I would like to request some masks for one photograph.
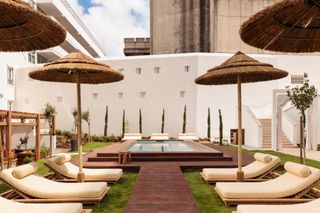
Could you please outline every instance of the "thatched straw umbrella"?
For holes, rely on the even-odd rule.
[[[80,52],[74,52],[56,61],[45,64],[43,68],[30,72],[29,75],[31,78],[43,81],[58,82],[77,83],[77,134],[79,157],[79,161],[80,163],[79,168],[78,181],[83,182],[84,180],[84,174],[82,171],[83,164],[82,159],[81,130],[81,89],[80,84],[93,84],[108,83],[120,81],[124,79],[123,74],[113,69],[109,66],[101,63],[99,63],[87,56]]]
[[[241,83],[245,83],[263,81],[273,80],[282,78],[287,76],[288,72],[275,68],[270,64],[260,62],[246,55],[239,51],[233,56],[219,66],[210,69],[204,74],[195,80],[196,84],[212,85],[237,84],[238,94],[238,135],[237,139],[238,145],[238,162],[237,181],[243,181],[244,175],[242,169],[242,114],[241,91]]]
[[[63,27],[48,16],[38,11],[33,8],[27,3],[20,0],[0,0],[0,51],[27,51],[45,49],[51,47],[57,46],[65,40],[66,36],[66,32]]]
[[[66,32],[63,27],[48,16],[38,11],[37,11],[24,1],[18,0],[0,0],[0,51],[10,52],[11,51],[27,51],[44,49],[58,45],[64,41],[66,36]],[[0,165],[3,170],[4,163],[2,134],[2,130],[0,128]]]
[[[254,15],[241,25],[240,36],[245,43],[258,48],[267,50],[283,52],[320,52],[320,0],[285,0],[279,2],[264,9]]]

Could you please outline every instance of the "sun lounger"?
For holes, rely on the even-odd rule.
[[[234,213],[272,213],[270,212],[279,213],[319,213],[320,211],[320,198],[306,203],[301,204],[283,205],[240,205],[237,207],[237,211],[232,212]]]
[[[150,139],[151,140],[169,140],[169,135],[166,133],[152,133]]]
[[[6,199],[0,196],[0,204],[1,208],[0,212],[3,213],[24,213],[28,212],[33,213],[82,213],[89,213],[92,211],[90,210],[83,209],[83,208],[81,203],[72,203],[50,204],[28,204],[16,202]]]
[[[53,174],[48,176],[48,178],[53,179],[57,181],[61,181],[70,182],[77,181],[77,175],[79,171],[79,167],[71,163],[70,164],[71,156],[68,154],[62,154],[56,156],[52,158],[47,159],[44,164],[53,172]],[[114,183],[118,182],[121,177],[122,177],[123,173],[122,169],[88,169],[84,168],[83,171],[85,175],[85,181],[105,181],[109,183]]]
[[[245,181],[261,181],[266,180],[266,178],[275,168],[279,166],[281,160],[276,156],[271,155],[267,154],[257,153],[254,155],[255,161],[242,168],[243,169]],[[200,173],[204,180],[208,183],[212,183],[224,181],[236,181],[237,177],[237,168],[204,168],[202,172]]]
[[[138,133],[125,133],[123,139],[122,137],[122,141],[131,140],[141,140],[142,138],[142,134]]]
[[[311,200],[311,191],[314,186],[319,183],[320,175],[320,170],[315,168],[291,162],[287,162],[284,166],[286,173],[274,179],[262,182],[238,183],[217,182],[215,189],[226,205],[237,204],[267,204],[299,203],[306,202]],[[309,198],[304,199],[303,196],[305,196],[310,194]]]
[[[4,170],[0,172],[0,178],[2,182],[9,186],[12,190],[2,194],[2,196],[9,199],[12,198],[16,199],[21,202],[49,203],[62,202],[78,202],[92,204],[99,204],[104,197],[107,193],[109,189],[106,182],[84,183],[66,183],[56,182],[34,174],[37,170],[37,163],[31,163],[25,165],[16,167]]]
[[[197,141],[199,139],[196,133],[179,133],[178,135],[178,139],[181,140],[192,140]]]

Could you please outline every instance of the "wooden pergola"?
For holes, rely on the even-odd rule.
[[[45,116],[43,114],[39,114],[22,112],[2,110],[0,110],[0,136],[4,139],[3,135],[5,135],[5,140],[2,142],[4,142],[5,150],[4,154],[6,159],[10,159],[11,151],[13,149],[12,132],[13,128],[16,126],[34,126],[36,130],[36,137],[35,150],[36,160],[40,159],[40,151],[41,147],[40,140],[40,131],[41,119],[45,119]],[[54,135],[55,131],[55,117],[52,122],[53,123],[52,128],[51,130]],[[24,122],[27,120],[28,118],[28,122]]]

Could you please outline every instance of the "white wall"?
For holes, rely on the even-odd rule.
[[[243,127],[245,130],[245,145],[251,147],[261,147],[262,143],[262,125],[261,123],[248,106],[242,106],[243,123]]]
[[[104,127],[105,106],[109,105],[109,134],[121,134],[122,110],[126,108],[126,117],[129,121],[129,132],[138,132],[138,109],[142,108],[143,132],[146,136],[151,133],[160,131],[162,109],[166,108],[165,131],[173,136],[182,131],[182,121],[183,107],[187,104],[187,132],[196,132],[202,137],[206,137],[207,125],[207,108],[211,107],[212,136],[218,136],[219,121],[218,116],[218,109],[222,110],[225,137],[229,136],[231,128],[236,128],[236,107],[237,94],[235,85],[212,86],[195,85],[194,79],[213,67],[219,65],[233,54],[203,53],[146,56],[110,58],[104,62],[117,69],[124,69],[125,80],[116,83],[96,85],[82,85],[82,110],[90,109],[92,121],[92,133],[102,135]],[[31,68],[26,68],[17,71],[17,109],[32,112],[39,112],[46,102],[49,102],[57,107],[58,114],[57,119],[57,129],[71,130],[73,122],[70,110],[76,106],[76,88],[74,84],[40,82],[35,80],[29,81],[27,75]],[[284,89],[286,85],[290,85],[290,77],[280,80],[247,84],[243,84],[242,103],[253,109],[258,109],[257,118],[264,117],[271,113],[273,89]],[[320,64],[316,57],[312,56],[252,55],[256,59],[264,62],[271,63],[276,67],[295,73],[303,73],[305,64],[308,64],[308,69],[311,82],[317,86],[320,80],[317,68]],[[180,98],[179,91],[186,91],[186,97]],[[136,71],[137,67],[142,68],[142,74],[137,76]],[[160,67],[160,74],[154,74],[154,67]],[[139,92],[146,91],[146,98],[141,98]],[[190,66],[190,72],[184,72],[184,66]],[[57,96],[62,96],[63,102],[57,102]],[[118,93],[123,91],[123,98],[119,100]],[[93,92],[98,94],[97,100],[93,98]],[[83,124],[85,133],[87,124]]]
[[[8,53],[0,52],[0,59],[1,57],[0,64],[0,92],[3,96],[0,100],[0,109],[7,110],[8,106],[8,101],[11,100],[15,101],[15,86],[12,86],[7,83],[8,78],[7,77],[7,66],[9,66],[15,69],[26,65],[27,63],[27,54],[25,53]],[[14,84],[16,84],[15,80],[14,79]]]

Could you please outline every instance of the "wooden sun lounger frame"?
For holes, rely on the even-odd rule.
[[[273,171],[280,166],[280,163],[279,163],[264,173],[254,178],[244,179],[245,182],[258,182],[265,181],[276,177],[278,176],[274,174]],[[200,174],[205,182],[208,184],[213,184],[217,182],[234,182],[237,180],[235,179],[218,179],[214,180],[207,178],[203,172],[200,172]]]
[[[0,195],[1,196],[8,199],[11,199],[18,202],[25,203],[70,203],[70,202],[74,203],[79,202],[77,203],[88,204],[93,204],[97,206],[99,206],[101,201],[105,196],[111,187],[106,187],[105,191],[102,194],[102,195],[96,198],[90,198],[92,197],[86,198],[87,197],[79,198],[39,198],[31,196],[15,188],[10,184],[1,178],[0,180],[5,184],[12,189],[1,194]]]
[[[77,179],[75,178],[71,178],[62,174],[58,171],[56,170],[46,163],[43,164],[49,169],[49,174],[43,177],[56,181],[61,182],[77,182]],[[120,176],[116,178],[100,179],[86,180],[85,178],[85,182],[105,182],[113,184],[117,183],[121,178],[121,176]]]
[[[242,204],[291,204],[308,202],[318,197],[318,196],[314,191],[313,187],[320,183],[319,179],[303,190],[291,196],[283,198],[274,198],[270,199],[264,198],[255,199],[249,198],[242,199],[238,198],[226,198],[222,195],[216,190],[215,190],[222,200],[226,206]]]

